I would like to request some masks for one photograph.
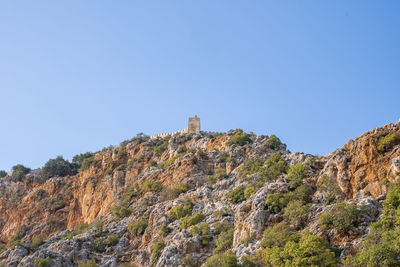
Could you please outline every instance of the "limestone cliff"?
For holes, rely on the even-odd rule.
[[[233,231],[229,248],[241,263],[245,264],[243,256],[253,255],[262,248],[263,231],[282,221],[288,221],[293,232],[301,233],[310,232],[325,239],[339,251],[338,262],[355,249],[369,231],[369,224],[377,220],[381,212],[381,203],[387,191],[387,185],[398,181],[400,172],[400,147],[397,141],[388,146],[378,147],[386,136],[400,133],[400,123],[386,125],[364,134],[332,153],[317,157],[302,153],[291,153],[276,137],[258,136],[237,131],[218,134],[183,134],[164,138],[152,139],[141,137],[95,153],[89,166],[81,169],[75,176],[40,178],[39,171],[33,171],[20,181],[14,181],[10,175],[0,179],[0,243],[5,249],[0,255],[0,262],[7,266],[32,266],[39,263],[38,259],[50,262],[52,266],[74,266],[91,260],[100,266],[117,266],[130,264],[140,266],[200,266],[220,249],[219,239],[221,226],[226,232]],[[323,228],[319,220],[321,214],[332,209],[334,202],[342,201],[369,208],[347,233]],[[274,197],[293,197],[302,187],[306,188],[307,212],[305,219],[298,224],[291,220],[285,212],[287,204],[275,207],[266,199]],[[296,168],[305,173],[300,181],[295,180]],[[188,213],[174,218],[176,207],[182,207],[178,213]],[[262,262],[256,260],[252,263],[263,266]]]

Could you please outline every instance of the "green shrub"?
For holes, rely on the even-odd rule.
[[[393,147],[395,145],[399,144],[400,142],[400,134],[396,133],[388,135],[387,135],[379,140],[378,146],[378,150],[381,151],[387,151]]]
[[[109,235],[105,241],[105,245],[110,246],[116,246],[114,245],[118,244],[119,240],[115,235],[110,235],[110,237]]]
[[[289,167],[287,178],[289,185],[291,188],[295,188],[301,185],[303,180],[303,179],[307,177],[307,166],[303,164],[299,163],[298,163]]]
[[[49,258],[36,258],[34,261],[34,267],[51,267],[52,265],[52,260]]]
[[[48,160],[42,169],[40,174],[43,178],[47,179],[51,177],[58,176],[62,177],[70,175],[73,175],[77,173],[77,166],[64,159],[62,156],[59,156],[54,159],[50,159],[49,162]]]
[[[80,171],[85,170],[95,165],[96,161],[95,163],[94,156],[96,154],[89,152],[87,152],[82,154],[76,155],[73,157],[72,162],[74,164],[78,167]]]
[[[188,191],[189,189],[188,185],[183,183],[179,183],[173,187],[168,189],[167,192],[168,197],[171,199],[178,197],[179,195]]]
[[[197,263],[194,259],[190,254],[186,254],[185,257],[181,258],[180,263],[179,261],[180,265],[178,266],[185,267],[197,267]]]
[[[161,242],[156,242],[152,245],[151,250],[152,254],[152,258],[153,260],[157,260],[161,255],[162,251],[165,247],[166,246],[165,243]]]
[[[222,253],[232,248],[233,242],[233,238],[234,230],[232,227],[228,230],[226,230],[221,232],[216,240],[216,246],[213,251],[213,253]]]
[[[250,198],[252,194],[253,195],[254,194],[256,190],[255,190],[254,186],[247,186],[244,191],[244,196],[246,200]]]
[[[129,233],[134,236],[138,236],[143,235],[148,225],[147,220],[143,218],[139,219],[139,220],[129,223],[128,228]]]
[[[264,161],[260,159],[250,158],[249,158],[245,160],[239,170],[239,173],[242,177],[247,175],[251,175],[257,173],[261,171],[264,165]]]
[[[190,201],[186,201],[183,206],[178,206],[171,209],[168,214],[169,219],[173,221],[184,217],[187,216],[191,215],[192,211],[193,203]]]
[[[334,205],[330,211],[324,213],[320,215],[319,222],[323,229],[333,228],[340,232],[345,233],[352,229],[357,223],[360,218],[362,211],[355,205],[349,204],[345,202],[341,202]]]
[[[333,224],[333,217],[328,213],[330,212],[323,212],[318,219],[320,226],[321,229],[326,230],[330,228]]]
[[[218,218],[220,219],[227,216],[231,216],[233,213],[233,211],[227,208],[222,208],[222,209],[215,211],[213,215]]]
[[[218,181],[228,177],[227,173],[226,175],[226,170],[222,168],[219,168],[214,171],[214,174],[211,174],[206,177],[207,184],[211,185],[216,183]]]
[[[44,243],[43,239],[41,235],[36,235],[38,236],[34,236],[31,241],[30,247],[31,249],[35,249],[37,248]]]
[[[75,236],[79,234],[81,234],[87,232],[91,227],[91,226],[85,223],[80,223],[73,231],[67,234],[63,237],[62,236],[61,240],[67,240],[71,239]]]
[[[181,219],[181,224],[180,222],[181,229],[185,229],[193,225],[195,225],[200,222],[206,217],[205,215],[200,213],[197,213],[192,216],[188,216]]]
[[[291,193],[291,199],[296,200],[303,202],[303,204],[306,204],[311,202],[312,190],[311,188],[305,185],[301,185],[295,189],[296,190]]]
[[[136,197],[137,193],[137,190],[133,187],[131,187],[125,192],[124,197],[122,203],[125,206],[129,205],[130,201],[135,197]]]
[[[265,181],[269,181],[276,180],[281,174],[286,173],[286,172],[288,168],[287,164],[280,154],[276,153],[272,155],[266,160],[264,167],[259,174],[259,176],[260,180]]]
[[[186,154],[186,152],[184,153],[180,153],[170,158],[165,162],[161,164],[160,163],[160,168],[166,168],[170,166],[175,163],[175,160]]]
[[[307,233],[302,234],[298,241],[287,240],[283,248],[278,246],[268,247],[256,254],[259,261],[261,261],[263,265],[261,266],[325,266],[330,267],[337,266],[337,261],[335,257],[335,253],[330,250],[327,242],[325,242],[321,237],[305,232]],[[286,265],[287,262],[291,265]]]
[[[299,240],[299,236],[295,234],[292,233],[289,224],[286,222],[281,222],[279,223],[272,225],[274,226],[269,227],[264,231],[263,238],[261,242],[261,246],[265,248],[271,248],[276,247],[283,248],[287,242],[291,241],[296,242]]]
[[[296,229],[302,228],[305,224],[308,218],[309,206],[304,204],[303,202],[299,200],[294,200],[296,201],[291,201],[285,209],[283,216],[292,226]]]
[[[282,144],[280,140],[276,135],[272,134],[267,140],[266,145],[266,147],[270,149],[277,150],[279,149],[281,144]]]
[[[97,238],[96,240],[95,238],[93,249],[97,252],[101,253],[105,251],[106,247],[106,245],[101,238]]]
[[[201,223],[192,227],[191,232],[190,232],[192,236],[194,236],[198,234],[200,236],[200,240],[203,246],[204,244],[204,246],[208,245],[213,238],[212,234],[211,234],[209,225],[205,223]]]
[[[132,212],[132,210],[131,209],[127,207],[122,204],[121,205],[113,207],[112,212],[116,219],[119,220],[123,218],[128,217]]]
[[[97,265],[96,261],[93,258],[92,260],[88,260],[85,262],[78,262],[78,267],[96,267]]]
[[[218,235],[222,232],[227,231],[232,228],[232,224],[226,221],[222,221],[224,222],[216,222],[212,225],[214,229],[212,230],[213,234]]]
[[[31,169],[24,166],[24,165],[19,164],[12,167],[12,179],[15,181],[21,181],[25,176],[27,174],[31,171]]]
[[[0,178],[2,178],[6,176],[7,176],[7,172],[3,170],[0,170]]]
[[[281,210],[285,208],[291,199],[291,195],[290,194],[274,193],[268,195],[266,200],[265,203],[264,203],[267,209],[268,210],[273,213],[277,213],[281,211]]]
[[[372,229],[361,245],[357,254],[353,256],[349,255],[343,262],[345,266],[373,266],[371,267],[380,266],[400,266],[400,260],[398,256],[400,252],[400,233],[399,228],[388,230],[380,230]]]
[[[228,198],[230,202],[234,203],[238,203],[246,199],[244,193],[245,187],[243,186],[239,186],[227,194],[227,198]]]
[[[20,245],[22,238],[24,238],[26,234],[27,230],[27,227],[24,225],[20,227],[14,236],[13,235],[10,241],[10,245],[11,247],[15,247],[16,245]]]
[[[325,197],[324,204],[326,205],[330,205],[336,202],[336,195],[333,193],[328,193]]]
[[[153,192],[160,192],[162,190],[162,186],[159,182],[151,180],[152,179],[146,179],[148,180],[144,181],[144,185],[148,191]]]
[[[217,254],[212,256],[206,260],[205,267],[240,267],[236,255],[230,251],[226,251],[226,252],[221,254]]]
[[[235,144],[241,146],[242,146],[248,143],[252,142],[250,138],[250,135],[246,133],[242,130],[241,129],[237,129],[236,131],[235,129],[235,133],[230,139],[227,143],[228,146],[234,145]]]
[[[160,235],[164,237],[168,236],[172,231],[172,229],[165,225],[162,225],[160,229]]]
[[[51,199],[47,199],[45,204],[48,209],[52,212],[54,212],[65,207],[65,205],[64,201],[60,199],[53,198]]]
[[[385,214],[393,213],[395,211],[400,207],[400,184],[396,184],[390,188],[386,196],[386,198],[383,204],[383,207],[385,211]]]
[[[62,237],[61,240],[69,240],[73,238],[75,236],[79,234],[75,231],[73,231],[69,233]]]

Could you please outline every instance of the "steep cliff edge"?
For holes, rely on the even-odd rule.
[[[5,250],[0,255],[0,262],[8,266],[32,266],[47,262],[54,266],[75,266],[84,262],[107,266],[135,264],[139,266],[195,266],[223,261],[222,257],[236,259],[245,266],[280,266],[271,262],[271,253],[278,244],[270,245],[265,229],[286,228],[294,242],[307,242],[306,238],[321,238],[330,254],[323,258],[332,260],[325,266],[336,265],[350,253],[355,251],[368,232],[370,223],[378,220],[389,184],[397,182],[400,174],[400,147],[395,135],[400,134],[400,123],[386,125],[364,134],[332,153],[317,157],[301,153],[292,153],[274,136],[258,136],[237,130],[222,134],[188,134],[156,139],[151,139],[141,136],[117,146],[104,149],[91,157],[88,165],[73,176],[40,178],[38,172],[32,172],[20,181],[14,181],[10,175],[0,179],[0,241]],[[338,225],[328,220],[329,214],[334,218],[336,210],[354,211],[358,216],[347,225]]]

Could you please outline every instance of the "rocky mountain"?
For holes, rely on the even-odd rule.
[[[99,152],[77,155],[71,163],[61,158],[51,160],[40,170],[30,170],[21,165],[14,168],[14,173],[4,173],[0,179],[0,266],[400,266],[399,217],[396,213],[400,200],[400,190],[396,183],[400,175],[400,122],[367,132],[328,155],[320,156],[290,152],[277,136],[258,136],[238,130],[221,133],[182,134],[153,139],[140,135],[119,145],[106,148]]]

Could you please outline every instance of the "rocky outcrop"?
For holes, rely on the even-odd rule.
[[[378,128],[350,141],[343,147],[327,155],[317,157],[303,153],[286,151],[286,145],[270,146],[267,136],[249,135],[247,143],[243,145],[236,144],[228,145],[235,133],[221,134],[183,134],[161,139],[137,139],[97,152],[91,167],[80,171],[77,175],[65,177],[55,177],[45,180],[39,179],[37,172],[29,174],[23,181],[15,182],[8,176],[0,180],[0,243],[7,248],[0,256],[0,262],[10,266],[33,266],[35,258],[50,259],[53,266],[77,266],[78,262],[94,260],[101,266],[119,266],[123,263],[134,263],[138,266],[178,266],[183,258],[188,257],[199,265],[203,264],[212,254],[218,238],[217,230],[219,223],[233,228],[232,250],[240,260],[242,256],[253,254],[261,248],[261,240],[265,229],[283,220],[283,211],[272,213],[265,207],[265,202],[270,194],[292,192],[285,172],[276,179],[259,183],[259,173],[243,174],[241,169],[247,159],[267,160],[273,153],[280,153],[287,165],[302,164],[307,165],[307,177],[303,182],[310,190],[312,199],[306,224],[301,231],[309,231],[325,238],[342,250],[342,257],[358,246],[369,230],[369,224],[379,218],[382,201],[387,190],[386,181],[393,182],[400,178],[400,146],[396,145],[382,152],[377,148],[380,138],[400,131],[400,123]],[[326,203],[327,196],[333,193],[336,199],[366,208],[362,219],[350,233],[345,235],[334,230],[321,229],[318,220],[319,216],[333,207]],[[189,200],[193,203],[192,214],[204,214],[202,222],[208,225],[211,235],[204,241],[202,235],[192,233],[193,226],[181,227],[181,219],[173,220],[167,215],[173,208],[184,204]],[[228,200],[227,194],[240,186],[254,186],[254,192],[247,198],[236,203]],[[131,223],[144,218],[147,224],[142,234],[135,235],[129,231]],[[112,212],[114,208],[122,205],[131,211],[120,218]],[[152,248],[157,242],[165,245],[156,257]],[[148,189],[145,180],[159,183],[160,189]],[[174,192],[174,187],[180,184],[186,184],[188,191]],[[44,240],[42,244],[32,246],[32,239],[40,235]],[[169,235],[162,234],[162,226],[169,228]],[[15,245],[16,233],[20,233],[19,243]],[[116,239],[116,243],[108,244],[110,236]]]

